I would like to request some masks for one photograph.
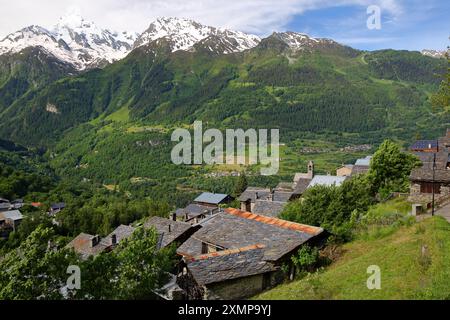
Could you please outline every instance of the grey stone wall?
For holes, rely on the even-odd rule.
[[[285,274],[281,271],[275,271],[270,273],[270,281],[266,283],[269,287],[263,289],[264,283],[264,276],[263,274],[237,279],[227,281],[220,283],[209,285],[206,288],[204,298],[208,300],[228,300],[249,298],[258,294],[264,290],[269,289],[283,282],[285,278]]]
[[[243,278],[231,280],[219,283],[208,285],[206,289],[205,295],[205,299],[210,300],[235,300],[251,297],[257,294],[262,292],[263,284],[263,275],[256,275]]]
[[[440,191],[441,195],[447,196],[450,195],[450,187],[448,186],[441,186]]]
[[[421,188],[419,184],[411,184],[410,189],[410,194],[413,195],[417,195],[421,193]]]

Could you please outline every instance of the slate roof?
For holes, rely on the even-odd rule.
[[[18,221],[23,219],[23,217],[22,213],[18,210],[13,210],[11,211],[7,211],[0,213],[0,215],[4,217],[5,219],[9,219],[13,221]]]
[[[60,203],[55,203],[51,205],[51,209],[54,210],[61,210],[65,208],[66,206],[66,204],[62,202]]]
[[[271,263],[263,261],[265,246],[257,244],[251,246],[218,252],[195,257],[187,260],[188,268],[198,284],[205,285],[254,275],[261,274],[277,270],[277,268]]]
[[[294,192],[295,195],[302,195],[307,189],[312,180],[313,179],[300,178],[302,179],[299,179],[295,187]]]
[[[193,218],[198,216],[202,214],[212,214],[216,209],[206,206],[198,204],[190,204],[185,208],[177,209],[175,214],[179,217],[183,216],[184,217],[187,213],[189,218]]]
[[[434,161],[433,160],[433,153],[427,152],[412,152],[412,154],[418,158],[422,163],[426,163]]]
[[[267,199],[267,198],[271,192],[272,191],[268,188],[249,187],[239,196],[238,200],[242,202],[250,201],[253,203],[258,199],[256,198],[263,199]]]
[[[24,200],[22,199],[17,199],[11,202],[11,208],[14,209],[21,209],[25,204],[24,205]]]
[[[356,163],[355,161],[355,166],[364,166],[368,167],[370,166],[371,158],[372,160],[373,156],[367,156],[367,157],[359,159],[357,159]]]
[[[292,182],[280,182],[275,189],[275,190],[282,191],[293,191],[294,189],[294,183]]]
[[[92,247],[91,242],[94,236],[89,234],[81,233],[68,244],[65,248],[73,249],[77,253],[81,255],[83,259],[87,259],[90,256],[99,254],[108,248],[110,246],[103,241],[100,241],[96,246]]]
[[[436,157],[435,165],[437,170],[446,170],[447,166],[447,164],[449,161],[449,154],[446,150],[435,153]],[[422,168],[432,170],[433,166],[434,157],[434,153],[425,153],[421,152],[423,153],[414,153],[414,155],[418,156],[421,161],[422,161]]]
[[[135,230],[132,226],[121,225],[118,227],[106,237],[101,239],[94,247],[91,246],[92,240],[94,236],[89,234],[83,233],[80,234],[69,243],[65,248],[72,248],[85,259],[91,256],[97,255],[106,250],[112,248],[112,243],[111,239],[113,234],[117,235],[116,236],[117,244],[131,236]]]
[[[410,180],[417,181],[421,181],[432,182],[433,180],[433,171],[428,169],[419,168],[417,169],[413,169],[412,174],[411,172]],[[434,181],[437,182],[450,183],[450,170],[436,170],[435,173],[435,177]]]
[[[410,180],[417,181],[422,181],[433,182],[433,164],[434,154],[421,152],[422,153],[412,153],[417,156],[422,162],[422,167],[413,169],[410,176]],[[439,152],[435,153],[436,157],[435,166],[435,182],[441,182],[450,183],[450,170],[447,169],[447,164],[450,163],[449,154],[448,150],[442,150]]]
[[[311,179],[311,177],[312,173],[296,173],[294,176],[294,182],[296,182],[300,180],[301,179]]]
[[[177,251],[181,255],[191,257],[195,257],[201,253],[201,242],[215,245],[227,249],[234,249],[257,244],[265,245],[264,252],[264,260],[269,261],[277,261],[285,255],[299,247],[303,243],[323,232],[323,229],[299,224],[275,218],[255,214],[234,209],[226,209],[225,212],[216,215],[202,224],[203,227],[188,239]]]
[[[346,177],[330,176],[320,175],[316,175],[312,180],[309,185],[308,188],[313,187],[319,185],[326,186],[330,186],[334,185],[339,186],[348,178]]]
[[[0,203],[0,210],[9,210],[11,208],[11,204],[9,203]]]
[[[275,192],[289,192],[291,197],[294,195],[302,195],[306,190],[308,186],[312,179],[306,178],[300,178],[293,182],[280,182],[275,189]]]
[[[287,202],[292,198],[293,194],[293,192],[278,191],[274,191],[273,194],[273,201],[278,202]]]
[[[276,217],[283,211],[284,207],[288,204],[285,202],[273,201],[261,200],[257,200],[253,209],[252,212],[256,214],[273,217]]]
[[[117,235],[116,236],[117,243],[119,243],[123,240],[128,238],[131,237],[135,230],[135,228],[130,226],[125,225],[121,225],[117,228],[106,237],[102,239],[102,243],[103,242],[107,244],[111,244],[111,239],[113,235]]]
[[[203,203],[213,204],[217,205],[223,202],[229,196],[225,194],[207,193],[202,193],[201,195],[194,200],[194,202],[198,202]]]
[[[438,141],[436,140],[417,140],[410,148],[411,150],[430,149],[437,149],[438,147]]]
[[[351,175],[354,176],[359,174],[363,174],[367,173],[370,169],[370,167],[366,166],[354,165],[352,169]]]
[[[269,200],[272,193],[272,200],[280,202],[287,202],[291,199],[294,194],[292,191],[288,191],[280,190],[275,189],[274,191],[268,188],[249,187],[239,196],[238,200],[242,202],[251,201],[251,203],[255,203],[258,200]]]
[[[161,247],[165,247],[176,241],[193,227],[188,223],[178,221],[174,221],[170,219],[158,217],[153,217],[145,222],[144,227],[149,228],[154,227],[159,234],[162,235],[161,243]]]

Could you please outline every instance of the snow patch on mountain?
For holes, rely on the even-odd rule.
[[[272,34],[272,36],[282,41],[292,49],[295,50],[299,50],[316,46],[322,44],[322,45],[329,44],[337,44],[336,42],[330,39],[322,38],[315,38],[303,33],[298,33],[288,31],[290,32],[286,32],[278,33],[276,32]]]
[[[194,45],[199,43],[210,37],[214,38],[223,44],[226,43],[225,47],[224,45],[219,46],[224,49],[224,54],[243,51],[257,46],[261,40],[258,36],[246,34],[242,32],[206,26],[192,20],[180,18],[159,18],[149,26],[149,28],[135,41],[134,48],[140,47],[148,44],[158,39],[164,38],[168,40],[171,46],[173,52],[180,50],[186,50],[184,51],[194,50]],[[209,46],[209,50],[214,50],[216,46]]]
[[[426,50],[422,50],[421,54],[422,52],[423,55],[435,58],[444,58],[447,52],[448,51],[431,50],[425,49]]]
[[[99,28],[94,23],[85,21],[80,15],[70,15],[61,18],[57,25],[50,29],[37,26],[31,26],[18,31],[9,35],[0,42],[0,55],[8,53],[17,53],[28,47],[41,47],[50,54],[63,61],[72,65],[79,70],[103,66],[104,64],[113,62],[121,59],[127,55],[131,49],[137,35],[125,33],[119,33]]]

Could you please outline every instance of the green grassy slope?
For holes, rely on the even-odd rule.
[[[321,273],[309,276],[301,280],[279,286],[256,297],[258,299],[290,299],[294,300],[315,299],[450,299],[450,224],[441,217],[434,217],[408,227],[403,227],[387,236],[359,240],[345,245],[342,257]],[[381,269],[381,290],[368,290],[366,284],[368,277],[367,268],[372,265],[378,265]],[[422,256],[422,249],[425,245],[426,253]]]

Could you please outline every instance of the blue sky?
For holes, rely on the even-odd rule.
[[[420,50],[426,48],[443,50],[449,45],[450,27],[450,1],[438,0],[434,1],[397,1],[401,6],[397,11],[381,10],[381,30],[370,30],[367,26],[367,20],[369,16],[366,5],[344,5],[336,7],[321,8],[305,12],[294,17],[285,28],[290,30],[301,31],[319,37],[327,37],[360,49],[373,50],[387,48],[413,50]]]
[[[88,20],[93,21],[101,27],[119,31],[143,32],[154,19],[161,16],[190,18],[207,25],[229,28],[250,33],[266,36],[275,31],[294,31],[307,33],[313,36],[331,38],[356,48],[370,50],[386,48],[415,50],[430,49],[444,50],[449,44],[450,26],[450,0],[94,0],[66,0],[62,1],[48,0],[0,0],[0,7],[5,13],[0,20],[0,38],[29,25],[52,26],[69,10],[77,9]],[[378,5],[381,10],[381,30],[368,30],[366,22],[368,18],[367,9],[371,5]]]

